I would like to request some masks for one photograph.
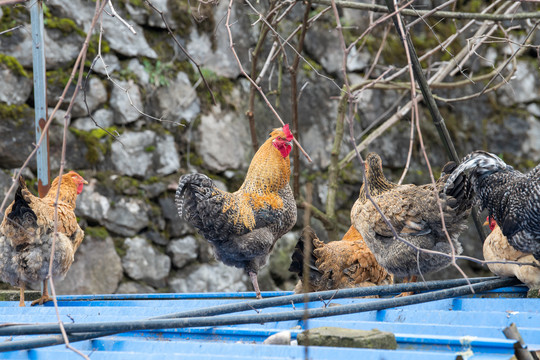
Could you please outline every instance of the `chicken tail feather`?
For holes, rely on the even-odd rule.
[[[197,202],[208,198],[211,196],[214,185],[213,181],[205,175],[197,173],[183,175],[179,181],[175,196],[175,200],[177,207],[179,216],[183,219],[185,212],[185,206],[186,198],[194,197]]]
[[[36,215],[23,195],[23,191],[28,189],[24,180],[21,176],[19,179],[19,186],[15,194],[14,201],[11,211],[7,216],[8,220],[11,224],[20,226],[24,229],[37,226],[37,217]]]
[[[305,253],[306,247],[306,242],[310,242],[309,266],[310,270],[310,279],[313,277],[321,277],[322,273],[317,269],[316,264],[316,258],[313,251],[315,248],[314,240],[318,239],[314,231],[310,226],[306,226],[303,230],[301,235],[296,245],[293,253],[291,257],[292,261],[288,271],[298,274],[301,280],[303,276]]]
[[[447,180],[444,188],[444,192],[447,193],[447,189],[451,186],[461,173],[474,168],[477,177],[503,170],[512,169],[512,167],[507,165],[504,161],[494,154],[485,151],[477,150],[464,157],[463,162],[455,169]]]
[[[466,212],[472,205],[474,195],[472,190],[472,186],[466,174],[458,171],[459,167],[455,162],[448,162],[442,169],[441,179],[444,181],[445,177],[447,178],[442,195],[446,200],[447,205],[451,208],[456,209],[458,213]],[[452,182],[449,181],[453,178]]]

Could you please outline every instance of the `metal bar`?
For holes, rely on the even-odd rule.
[[[232,325],[297,320],[302,320],[305,315],[304,309],[284,312],[249,315],[207,316],[188,318],[144,320],[111,322],[81,323],[64,324],[65,330],[70,334],[69,338],[71,343],[79,336],[84,339],[109,335],[114,332],[125,332],[139,330],[154,330],[158,329]],[[401,306],[417,304],[471,294],[475,291],[480,292],[513,285],[520,282],[514,278],[499,278],[478,283],[403,297],[382,299],[374,301],[333,307],[311,309],[307,310],[310,318],[316,318],[349,314],[368,311],[381,310]],[[58,334],[60,330],[58,324],[40,324],[36,325],[12,326],[0,327],[0,336],[10,336],[40,334]],[[16,341],[0,344],[0,352],[27,349],[51,345],[59,341],[57,337]]]
[[[47,117],[46,80],[46,75],[45,56],[43,9],[43,5],[41,0],[36,0],[30,7],[32,33],[33,75],[34,82],[35,116],[35,124],[36,144],[42,136],[43,129],[46,123]],[[37,165],[38,187],[39,196],[44,197],[48,191],[50,186],[49,159],[49,146],[48,129],[44,138],[36,154]]]

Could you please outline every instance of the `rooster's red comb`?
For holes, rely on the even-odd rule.
[[[294,137],[289,128],[289,124],[286,124],[283,126],[283,130],[286,136],[287,141],[289,141],[293,140]]]

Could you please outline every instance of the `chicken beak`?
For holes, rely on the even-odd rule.
[[[489,224],[487,220],[483,223],[483,226],[488,226]]]
[[[82,181],[83,184],[88,185],[88,181],[87,181],[83,179],[83,183]]]

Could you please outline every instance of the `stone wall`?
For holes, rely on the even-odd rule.
[[[177,39],[200,65],[219,102],[213,105],[194,68],[169,35],[160,17],[140,1],[120,1],[115,4],[117,12],[132,25],[137,34],[133,34],[116,19],[103,15],[102,61],[98,59],[85,85],[86,104],[81,93],[75,101],[67,134],[66,168],[78,170],[90,183],[78,199],[76,212],[87,235],[66,278],[57,284],[57,293],[73,293],[239,291],[251,290],[247,277],[239,270],[216,262],[206,241],[178,218],[174,203],[174,193],[179,176],[192,170],[207,173],[225,189],[233,191],[241,184],[253,152],[245,113],[248,108],[249,82],[244,78],[230,49],[225,20],[228,2],[188,9],[187,1],[153,0],[154,5],[162,10]],[[517,71],[510,82],[496,91],[468,101],[439,105],[460,155],[481,148],[504,156],[505,160],[521,169],[529,168],[540,161],[540,73],[533,52],[516,60]],[[314,162],[310,164],[301,158],[301,182],[312,181],[315,186],[314,204],[323,209],[327,192],[326,173],[329,165],[342,78],[340,67],[342,54],[330,14],[309,30],[303,55],[313,66],[300,65],[299,83],[304,86],[299,104],[299,140]],[[0,31],[21,24],[22,28],[0,35],[0,175],[0,194],[5,194],[11,184],[13,171],[24,163],[34,144],[31,36],[28,10],[22,6],[0,7]],[[49,114],[56,104],[69,76],[94,12],[94,2],[50,0],[46,2],[46,46]],[[381,153],[387,175],[394,180],[398,179],[404,166],[409,142],[409,121],[405,118],[372,143],[367,150]],[[269,264],[262,272],[260,282],[262,290],[291,289],[295,279],[286,269],[299,231],[303,225],[300,219],[296,228],[279,241]],[[250,69],[250,55],[258,38],[260,24],[255,25],[257,17],[240,2],[234,2],[232,31],[236,50],[245,69]],[[358,99],[359,116],[355,128],[358,133],[369,126],[400,97],[397,91],[365,90]],[[339,220],[344,229],[350,225],[348,215],[361,184],[359,171],[354,160],[342,173],[338,205]],[[374,31],[371,45],[350,53],[348,71],[352,82],[359,82],[373,60],[382,31]],[[431,163],[437,171],[447,159],[429,116],[422,116],[422,128]],[[59,170],[64,117],[69,98],[62,105],[50,130],[51,176]],[[279,124],[263,101],[257,98],[255,108],[257,133],[260,143]],[[484,49],[470,62],[476,72],[487,72],[492,64],[482,59],[502,59],[508,56],[501,47]],[[427,182],[429,178],[419,147],[415,144],[411,168],[405,182]],[[286,123],[291,118],[290,78],[285,74],[277,109]],[[467,255],[481,256],[479,240],[472,229],[462,237]],[[360,34],[368,12],[343,10],[343,19],[355,24]],[[303,10],[300,2],[282,24],[284,34],[299,23]],[[383,53],[382,63],[404,65],[400,46]],[[457,89],[436,90],[438,95],[455,97],[477,90],[483,83]],[[33,159],[23,173],[30,185],[35,184],[36,166]],[[98,35],[93,34],[86,69],[97,54]],[[264,90],[276,90],[277,67],[272,77],[263,81]],[[312,220],[321,238],[326,241],[327,236],[321,224]],[[352,150],[347,135],[343,141],[342,156]],[[188,15],[188,10],[195,15],[205,14],[206,18],[198,21]],[[481,270],[465,263],[466,269],[471,275]],[[277,96],[269,94],[269,99],[276,105]],[[536,33],[534,43],[540,43],[540,37]],[[460,44],[466,46],[465,35]]]

